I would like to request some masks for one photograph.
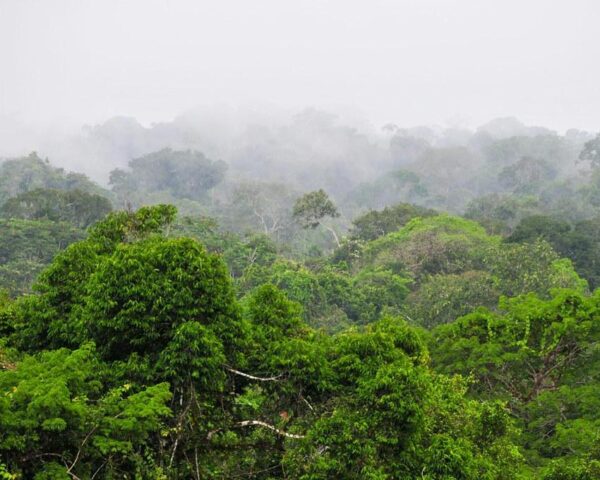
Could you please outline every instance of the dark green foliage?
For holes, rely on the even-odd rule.
[[[112,210],[111,202],[105,197],[79,190],[34,189],[6,200],[0,211],[0,215],[6,218],[19,218],[29,220],[48,220],[58,222],[68,222],[80,228],[86,228],[101,219]]]
[[[206,199],[207,192],[223,180],[227,166],[223,161],[212,161],[199,152],[190,150],[178,151],[167,148],[130,161],[128,171],[116,169],[110,173],[110,182],[113,192],[124,202],[132,201],[139,205],[147,197],[157,192],[166,192],[175,199],[186,199],[201,201]]]
[[[598,218],[580,221],[572,225],[566,222],[543,216],[531,216],[523,219],[512,234],[506,240],[510,242],[534,242],[537,238],[542,238],[550,243],[555,250],[561,255],[572,260],[577,271],[583,278],[587,280],[591,288],[596,288],[600,283],[600,223]]]
[[[539,238],[546,240],[557,249],[561,254],[563,249],[557,248],[565,235],[571,231],[571,226],[567,222],[541,215],[535,215],[522,219],[512,233],[506,240],[510,242],[521,242],[534,241]]]
[[[485,227],[490,234],[510,234],[522,218],[538,213],[540,209],[540,202],[536,197],[530,196],[520,196],[510,195],[490,194],[473,200],[466,205],[465,217],[476,221]]]
[[[304,195],[297,200],[293,208],[293,217],[301,224],[303,228],[316,228],[324,217],[330,217],[334,218],[339,216],[339,212],[324,190],[320,190],[311,192]]]
[[[429,209],[415,205],[403,203],[390,207],[386,207],[380,211],[371,211],[353,220],[353,226],[350,232],[351,238],[364,241],[370,241],[392,232],[396,231],[405,225],[411,219],[417,217],[428,217],[437,214],[434,210]]]
[[[5,289],[13,296],[29,291],[32,283],[45,266],[49,264],[55,255],[72,243],[84,238],[84,232],[67,223],[58,223],[47,221],[35,221],[15,219],[8,220],[0,219],[0,288]]]

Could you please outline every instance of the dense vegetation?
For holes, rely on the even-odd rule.
[[[507,121],[491,123],[472,134],[389,127],[388,155],[378,165],[389,165],[368,181],[345,171],[343,188],[315,162],[314,176],[292,185],[249,175],[237,164],[214,160],[193,149],[160,148],[130,160],[128,169],[112,170],[108,191],[85,176],[55,168],[35,154],[0,165],[0,479],[233,478],[278,479],[511,479],[588,480],[600,477],[600,289],[600,136],[572,131],[563,136]],[[351,138],[356,152],[369,151],[366,139],[319,118],[322,139]],[[308,147],[299,139],[315,128],[307,114],[297,119],[298,131],[279,132],[300,150]]]

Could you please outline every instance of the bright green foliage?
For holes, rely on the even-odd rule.
[[[88,280],[103,258],[111,254],[120,242],[129,242],[163,231],[174,218],[176,210],[169,205],[141,209],[137,213],[125,212],[117,212],[109,214],[106,219],[92,227],[86,240],[74,244],[59,254],[48,268],[41,274],[34,288],[40,294],[33,297],[24,297],[19,301],[18,332],[14,340],[22,349],[31,350],[40,348],[75,347],[87,338],[80,313],[85,301]]]
[[[412,291],[405,301],[403,296],[397,296],[399,306],[404,303],[403,311],[417,323],[428,326],[451,321],[478,306],[494,307],[500,295],[512,296],[528,292],[534,292],[547,296],[552,288],[575,288],[584,292],[587,285],[576,273],[568,260],[560,258],[544,240],[523,244],[505,243],[498,237],[488,235],[479,224],[462,218],[442,215],[426,218],[415,218],[398,231],[387,235],[367,244],[359,253],[353,268],[374,264],[398,275],[409,276],[413,281],[410,287]]]
[[[144,207],[135,212],[126,211],[122,211],[111,213],[101,222],[93,226],[90,230],[88,240],[92,243],[96,243],[100,247],[104,249],[113,249],[119,242],[131,242],[145,237],[152,234],[167,233],[175,219],[178,210],[173,205],[156,205],[151,207]]]
[[[503,295],[514,296],[528,292],[533,292],[546,296],[552,288],[572,288],[583,291],[587,289],[587,282],[579,277],[575,271],[571,262],[567,259],[561,259],[548,243],[540,239],[533,243],[519,244],[503,244],[490,248],[486,253],[486,267],[498,280],[499,288]]]
[[[384,313],[399,313],[409,291],[408,286],[409,280],[384,268],[364,269],[353,275],[338,269],[329,267],[314,271],[293,262],[277,262],[272,267],[271,274],[264,277],[264,281],[270,282],[282,289],[293,300],[302,304],[306,321],[313,326],[320,326],[330,330],[339,329],[348,324],[365,323],[376,320]]]
[[[86,228],[101,219],[112,210],[111,202],[105,197],[79,190],[35,189],[18,195],[6,201],[0,211],[0,215],[6,218],[20,218],[28,220],[48,220],[57,222],[61,221],[68,222],[80,228]]]
[[[124,468],[133,469],[143,476],[144,454],[151,434],[159,430],[163,419],[171,414],[166,404],[171,396],[167,384],[159,384],[135,392],[127,385],[109,388],[105,380],[107,373],[96,359],[92,348],[88,345],[72,352],[64,349],[24,358],[13,368],[0,372],[0,390],[4,393],[0,399],[0,454],[11,472],[18,472],[26,478],[57,478],[88,478],[98,469],[103,470],[103,478],[107,478]]]
[[[441,215],[427,218],[416,218],[410,221],[399,231],[385,236],[367,245],[364,251],[362,263],[368,262],[377,265],[384,265],[398,272],[407,271],[417,280],[428,274],[445,273],[455,273],[476,268],[483,262],[483,248],[500,243],[499,238],[488,236],[483,228],[474,222],[457,217]]]
[[[382,314],[396,314],[401,311],[409,291],[410,280],[402,276],[395,274],[390,270],[379,267],[371,269],[364,269],[359,272],[353,277],[352,282],[351,291],[355,297],[357,302],[359,301],[363,304],[359,306],[355,321],[359,323],[364,323],[377,320]]]
[[[543,466],[545,458],[585,455],[596,442],[600,425],[599,404],[600,385],[597,372],[598,360],[597,342],[600,337],[599,292],[589,298],[574,290],[559,290],[550,300],[543,300],[532,294],[500,301],[499,314],[482,309],[434,330],[431,345],[434,364],[439,372],[472,375],[476,378],[471,390],[478,395],[489,398],[501,398],[509,401],[514,413],[519,417],[524,428],[523,438],[530,463]]]
[[[334,382],[326,411],[308,430],[306,438],[289,450],[284,458],[286,469],[292,477],[305,479],[322,478],[374,479],[419,478],[440,479],[444,478],[489,479],[514,478],[514,465],[519,462],[519,455],[506,439],[511,427],[507,413],[500,404],[483,404],[464,399],[465,385],[461,380],[444,378],[431,373],[426,367],[427,351],[416,333],[398,319],[387,318],[362,332],[350,331],[336,336],[329,356],[334,375]]]
[[[475,384],[483,392],[503,393],[518,401],[528,401],[536,397],[542,392],[555,387],[561,376],[588,347],[600,325],[596,312],[599,296],[585,297],[575,291],[561,290],[551,300],[542,300],[532,294],[510,299],[503,298],[499,305],[502,314],[482,309],[463,317],[448,325],[438,327],[434,332],[435,344],[433,354],[440,371],[469,374],[473,373],[481,380]]]
[[[180,379],[185,376],[199,377],[202,372],[204,382],[216,381],[220,371],[220,363],[226,352],[232,354],[241,333],[234,304],[231,283],[223,264],[217,257],[207,254],[199,243],[190,239],[172,239],[153,238],[144,241],[119,245],[113,254],[101,261],[87,283],[85,303],[81,314],[90,339],[96,342],[100,356],[107,361],[122,361],[135,354],[141,363],[157,367],[159,371],[151,370],[153,377],[160,377],[160,368],[165,368],[168,379]],[[189,360],[174,358],[182,348]],[[198,344],[190,343],[197,334],[201,340]]]
[[[36,283],[35,295],[0,302],[0,475],[21,474],[23,478],[94,478],[207,479],[239,478],[292,479],[471,479],[508,480],[521,478],[588,478],[596,469],[595,449],[599,420],[598,295],[586,296],[585,283],[575,274],[569,261],[558,257],[544,240],[507,244],[472,221],[446,215],[415,217],[399,229],[361,245],[346,262],[316,257],[304,263],[278,257],[280,249],[265,235],[240,235],[222,232],[210,218],[175,220],[175,208],[163,204],[133,212],[114,212],[90,228],[88,237],[58,254]],[[413,211],[412,207],[369,217],[390,227]],[[480,305],[494,306],[500,294],[539,292],[501,301],[497,310],[477,309]],[[446,323],[428,335],[407,321],[429,326]],[[554,292],[560,285],[574,288]]]
[[[248,352],[248,363],[247,367],[263,376],[268,377],[278,372],[285,375],[285,384],[269,384],[262,386],[266,390],[277,389],[279,396],[284,392],[296,398],[299,392],[302,395],[315,396],[320,394],[331,379],[326,357],[328,344],[327,340],[314,332],[302,321],[300,307],[297,303],[290,301],[282,291],[271,285],[262,285],[243,300],[244,313],[250,328],[250,341]],[[301,404],[302,411],[306,409],[307,405]],[[277,400],[281,404],[284,397]]]
[[[600,478],[600,461],[592,456],[591,459],[560,460],[551,462],[550,466],[543,471],[542,480],[595,480]]]

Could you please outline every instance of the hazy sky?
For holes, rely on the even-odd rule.
[[[0,0],[0,115],[29,121],[98,122],[116,114],[134,116],[145,122],[167,120],[192,106],[221,103],[237,106],[271,104],[283,107],[329,107],[347,106],[359,109],[377,125],[389,122],[403,124],[462,122],[472,126],[498,116],[515,115],[525,122],[563,129],[571,126],[600,131],[600,0],[213,0]]]

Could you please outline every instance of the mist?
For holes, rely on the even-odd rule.
[[[86,175],[106,189],[121,192],[117,206],[169,201],[190,212],[204,211],[228,222],[227,206],[243,192],[282,193],[266,203],[288,203],[302,192],[324,188],[341,206],[344,229],[358,212],[404,202],[459,213],[467,212],[473,201],[506,192],[565,198],[565,188],[584,188],[587,165],[579,163],[579,152],[600,128],[600,102],[597,28],[600,6],[591,0],[569,2],[455,2],[439,0],[358,2],[354,1],[260,2],[68,1],[38,2],[0,2],[0,57],[5,68],[0,78],[0,159],[25,157],[32,151],[55,166]],[[175,152],[193,151],[194,161],[226,164],[208,198],[193,198],[194,207],[184,206],[174,191],[132,185],[136,159],[145,158],[139,165],[166,149]],[[522,192],[519,175],[542,175],[544,187],[530,186]],[[592,215],[583,206],[582,218]]]
[[[600,44],[597,32],[600,7],[594,0],[577,0],[569,2],[517,1],[378,0],[370,2],[332,0],[328,1],[283,2],[274,0],[213,2],[140,0],[95,2],[90,0],[20,1],[0,1],[0,58],[4,69],[0,79],[0,116],[44,129],[100,123],[114,116],[133,116],[144,125],[171,120],[192,107],[218,105],[262,111],[266,105],[297,111],[309,107],[333,111],[353,109],[377,127],[391,122],[403,125],[450,124],[474,127],[496,117],[515,116],[527,124],[544,125],[554,129],[599,129],[600,92],[598,88]]]

